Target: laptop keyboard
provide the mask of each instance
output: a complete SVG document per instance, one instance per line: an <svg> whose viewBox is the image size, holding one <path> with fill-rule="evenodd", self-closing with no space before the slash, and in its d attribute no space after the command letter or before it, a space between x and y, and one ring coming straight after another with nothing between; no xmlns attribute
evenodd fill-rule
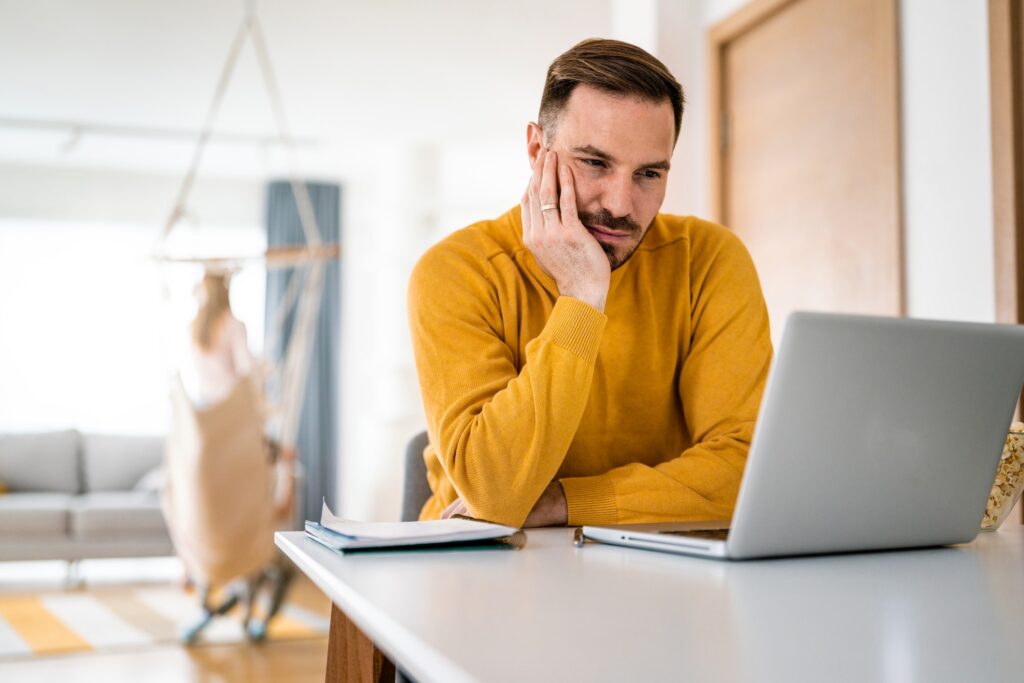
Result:
<svg viewBox="0 0 1024 683"><path fill-rule="evenodd" d="M712 540L727 540L729 529L716 529L714 530L682 530L660 531L659 533L663 534L702 538Z"/></svg>

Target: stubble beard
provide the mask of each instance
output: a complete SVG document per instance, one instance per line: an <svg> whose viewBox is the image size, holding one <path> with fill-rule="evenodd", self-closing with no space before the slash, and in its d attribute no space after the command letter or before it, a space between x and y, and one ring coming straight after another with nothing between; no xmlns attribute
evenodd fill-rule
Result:
<svg viewBox="0 0 1024 683"><path fill-rule="evenodd" d="M599 241L598 243L606 254L612 271L616 270L627 262L633 255L640 245L653 224L653 220L645 229L628 216L618 217L613 216L606 208L595 212L578 211L579 220L585 225L595 225L618 231L628 231L633 241L624 254L617 253L615 246Z"/></svg>

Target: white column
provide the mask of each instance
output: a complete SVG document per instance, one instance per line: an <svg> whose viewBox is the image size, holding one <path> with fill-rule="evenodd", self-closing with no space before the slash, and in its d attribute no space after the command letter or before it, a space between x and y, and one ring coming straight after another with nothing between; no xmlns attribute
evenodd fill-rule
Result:
<svg viewBox="0 0 1024 683"><path fill-rule="evenodd" d="M994 321L994 281L990 105L987 3L952 0L903 0L901 4L902 136L903 145L908 313L914 317Z"/></svg>
<svg viewBox="0 0 1024 683"><path fill-rule="evenodd" d="M429 147L403 147L380 151L376 165L346 186L344 200L349 202L344 229L342 267L342 306L341 449L339 471L340 514L360 520L397 521L400 508L402 457L407 440L424 425L419 389L413 364L406 312L406 294L410 271L422 251L425 237L434 231L437 164L437 151Z"/></svg>

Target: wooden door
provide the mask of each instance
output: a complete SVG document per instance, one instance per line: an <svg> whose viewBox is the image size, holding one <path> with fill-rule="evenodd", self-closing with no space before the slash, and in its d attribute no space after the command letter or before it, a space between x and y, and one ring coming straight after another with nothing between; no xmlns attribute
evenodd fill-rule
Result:
<svg viewBox="0 0 1024 683"><path fill-rule="evenodd" d="M786 315L796 309L891 315L904 314L903 245L900 181L897 0L756 0L711 30L712 117L719 146L714 161L712 185L720 220L739 235L750 250L760 274L777 344Z"/></svg>

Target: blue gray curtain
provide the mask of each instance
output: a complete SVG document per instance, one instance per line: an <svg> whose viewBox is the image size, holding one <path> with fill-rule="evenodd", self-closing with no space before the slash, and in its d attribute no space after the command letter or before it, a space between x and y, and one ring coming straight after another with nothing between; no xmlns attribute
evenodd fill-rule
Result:
<svg viewBox="0 0 1024 683"><path fill-rule="evenodd" d="M340 265L335 260L326 269L320 311L310 363L297 440L298 456L305 470L300 492L302 503L300 510L305 519L320 520L321 499L326 498L331 508L337 510L336 489L336 468L338 448L340 275ZM291 184L285 180L268 183L266 198L266 223L268 247L306 244ZM322 238L325 243L340 243L340 187L336 185L306 183ZM268 344L277 305L284 295L291 277L297 275L297 271L283 269L268 271L266 289L266 339ZM284 321L277 353L286 348L293 328L293 314Z"/></svg>

